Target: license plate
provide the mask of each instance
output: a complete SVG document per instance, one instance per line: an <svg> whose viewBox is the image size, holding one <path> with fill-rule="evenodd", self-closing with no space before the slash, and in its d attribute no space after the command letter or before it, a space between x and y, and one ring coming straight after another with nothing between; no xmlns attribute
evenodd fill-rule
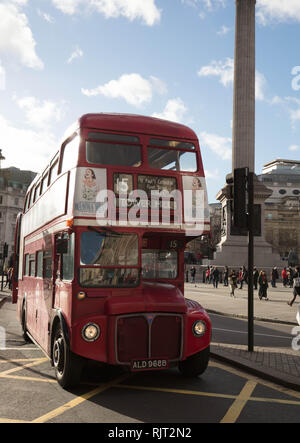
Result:
<svg viewBox="0 0 300 443"><path fill-rule="evenodd" d="M151 370L168 369L168 360L166 359L145 359L141 360L133 360L131 363L131 369L132 371Z"/></svg>

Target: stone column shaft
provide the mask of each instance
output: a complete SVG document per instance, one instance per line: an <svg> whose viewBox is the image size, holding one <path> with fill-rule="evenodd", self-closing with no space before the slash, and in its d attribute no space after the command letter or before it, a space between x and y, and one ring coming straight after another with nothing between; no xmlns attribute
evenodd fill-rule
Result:
<svg viewBox="0 0 300 443"><path fill-rule="evenodd" d="M235 45L234 80L233 127L232 166L232 171L236 168L249 167L250 171L254 173L255 155L255 6L256 0L236 0L236 22Z"/></svg>

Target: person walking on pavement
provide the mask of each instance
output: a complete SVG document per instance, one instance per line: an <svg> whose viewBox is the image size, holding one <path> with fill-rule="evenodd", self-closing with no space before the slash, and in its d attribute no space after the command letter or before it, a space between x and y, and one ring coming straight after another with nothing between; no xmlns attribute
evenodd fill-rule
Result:
<svg viewBox="0 0 300 443"><path fill-rule="evenodd" d="M258 281L259 273L256 267L254 267L253 272L253 279L254 289L257 290Z"/></svg>
<svg viewBox="0 0 300 443"><path fill-rule="evenodd" d="M262 298L265 298L265 300L269 300L267 296L268 283L266 274L264 270L262 270L259 275L258 281L259 285L259 299L262 300Z"/></svg>
<svg viewBox="0 0 300 443"><path fill-rule="evenodd" d="M223 277L224 282L224 286L228 286L229 271L228 266L225 266L224 271L224 279Z"/></svg>
<svg viewBox="0 0 300 443"><path fill-rule="evenodd" d="M300 270L299 266L296 266L295 268L295 272L293 276L293 299L289 302L287 302L289 306L292 306L296 299L297 295L300 295Z"/></svg>
<svg viewBox="0 0 300 443"><path fill-rule="evenodd" d="M213 286L216 288L218 288L219 278L219 273L220 275L218 268L214 267L213 272L212 270Z"/></svg>
<svg viewBox="0 0 300 443"><path fill-rule="evenodd" d="M195 266L192 266L191 271L190 269L192 279L192 283L194 283L196 287L195 281L196 271L196 270Z"/></svg>
<svg viewBox="0 0 300 443"><path fill-rule="evenodd" d="M244 266L240 268L239 276L240 288L238 289L242 289L243 287L243 283L245 279L245 266Z"/></svg>
<svg viewBox="0 0 300 443"><path fill-rule="evenodd" d="M273 288L276 288L276 281L279 277L277 269L277 267L274 267L271 272L271 283Z"/></svg>
<svg viewBox="0 0 300 443"><path fill-rule="evenodd" d="M290 265L287 271L288 283L288 284L291 289L293 286L293 274L294 274L293 270L291 266Z"/></svg>
<svg viewBox="0 0 300 443"><path fill-rule="evenodd" d="M234 292L237 286L237 277L234 270L233 269L230 273L229 278L229 282L230 292L231 290L230 294L234 299L235 297Z"/></svg>
<svg viewBox="0 0 300 443"><path fill-rule="evenodd" d="M282 271L282 278L283 286L286 287L287 283L287 271L285 266Z"/></svg>
<svg viewBox="0 0 300 443"><path fill-rule="evenodd" d="M205 276L206 282L207 283L209 283L210 274L210 270L209 265L206 270Z"/></svg>

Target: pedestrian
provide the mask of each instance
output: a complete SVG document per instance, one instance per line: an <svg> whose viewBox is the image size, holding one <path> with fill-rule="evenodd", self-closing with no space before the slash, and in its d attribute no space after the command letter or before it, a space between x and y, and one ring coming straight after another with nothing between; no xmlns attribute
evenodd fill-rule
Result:
<svg viewBox="0 0 300 443"><path fill-rule="evenodd" d="M244 266L240 268L239 274L239 278L240 288L238 289L242 289L243 287L243 283L245 279L245 266Z"/></svg>
<svg viewBox="0 0 300 443"><path fill-rule="evenodd" d="M13 273L13 269L14 268L10 267L7 272L7 278L8 286L11 291L12 288L12 281Z"/></svg>
<svg viewBox="0 0 300 443"><path fill-rule="evenodd" d="M278 274L277 267L273 267L271 273L271 283L273 288L276 288L276 280L277 280L279 276Z"/></svg>
<svg viewBox="0 0 300 443"><path fill-rule="evenodd" d="M229 279L230 295L230 297L231 295L234 299L235 297L234 293L237 286L237 277L234 270L232 270L229 275Z"/></svg>
<svg viewBox="0 0 300 443"><path fill-rule="evenodd" d="M282 271L282 278L283 286L286 287L287 283L287 271L285 266Z"/></svg>
<svg viewBox="0 0 300 443"><path fill-rule="evenodd" d="M258 281L259 273L256 267L254 267L253 272L253 279L254 289L257 290Z"/></svg>
<svg viewBox="0 0 300 443"><path fill-rule="evenodd" d="M192 266L192 268L190 270L192 281L192 283L195 283L196 271L196 270L195 266ZM196 284L195 285L196 287Z"/></svg>
<svg viewBox="0 0 300 443"><path fill-rule="evenodd" d="M297 295L300 295L300 270L299 266L296 266L295 268L295 272L293 276L293 299L289 302L288 303L289 306L292 306L296 299Z"/></svg>
<svg viewBox="0 0 300 443"><path fill-rule="evenodd" d="M269 300L267 296L268 283L266 274L264 270L261 270L258 280L259 286L259 299L262 300L262 298L265 298L265 300Z"/></svg>
<svg viewBox="0 0 300 443"><path fill-rule="evenodd" d="M224 286L228 286L229 270L227 265L226 267L225 265L223 278L224 282Z"/></svg>
<svg viewBox="0 0 300 443"><path fill-rule="evenodd" d="M209 265L206 270L205 279L206 277L206 283L209 283L210 275L210 270Z"/></svg>
<svg viewBox="0 0 300 443"><path fill-rule="evenodd" d="M220 273L218 269L219 268L214 267L212 273L213 282L213 286L216 288L218 288L219 279Z"/></svg>
<svg viewBox="0 0 300 443"><path fill-rule="evenodd" d="M189 272L187 268L186 269L186 281L188 284L189 280Z"/></svg>
<svg viewBox="0 0 300 443"><path fill-rule="evenodd" d="M288 278L288 284L291 289L293 286L293 274L294 274L293 270L291 266L290 265L287 272Z"/></svg>

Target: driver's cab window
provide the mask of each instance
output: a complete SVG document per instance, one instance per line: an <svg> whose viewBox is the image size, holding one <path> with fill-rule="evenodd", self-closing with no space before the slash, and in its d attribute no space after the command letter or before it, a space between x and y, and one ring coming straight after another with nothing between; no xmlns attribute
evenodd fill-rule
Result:
<svg viewBox="0 0 300 443"><path fill-rule="evenodd" d="M171 250L165 250L143 249L142 252L142 275L144 279L175 279L177 276L178 270L177 255L177 251Z"/></svg>
<svg viewBox="0 0 300 443"><path fill-rule="evenodd" d="M75 234L62 233L56 237L56 251L59 258L59 266L57 276L58 279L70 281L74 279L74 246Z"/></svg>

